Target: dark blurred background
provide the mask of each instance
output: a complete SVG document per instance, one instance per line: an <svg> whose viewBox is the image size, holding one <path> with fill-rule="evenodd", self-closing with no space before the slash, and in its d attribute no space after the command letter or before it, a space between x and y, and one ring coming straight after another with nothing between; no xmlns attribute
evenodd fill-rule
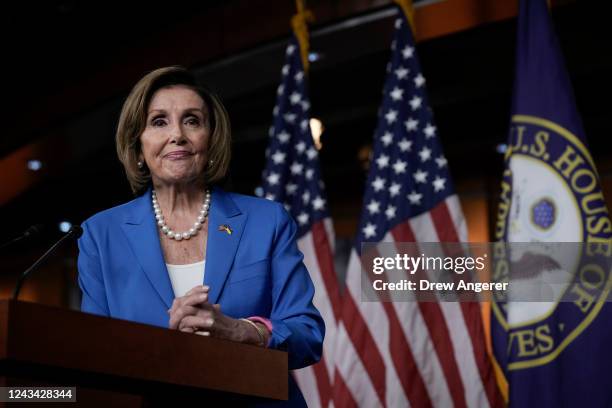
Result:
<svg viewBox="0 0 612 408"><path fill-rule="evenodd" d="M158 67L179 64L193 69L201 80L221 96L233 121L234 153L228 189L252 195L259 184L271 118L294 4L288 0L173 1L158 6L148 2L82 2L65 0L36 5L16 2L4 5L1 28L3 41L3 130L0 142L0 201L1 243L8 240L33 224L42 223L46 230L35 239L0 251L0 298L8 297L18 275L60 235L60 222L78 224L95 213L133 198L115 153L114 134L120 108L132 85L146 73ZM502 166L502 153L508 125L513 75L517 3L513 0L415 0L417 48L440 135L468 223L471 241L488 241L495 210ZM313 115L324 123L321 154L323 174L338 239L338 265L349 247L358 223L368 155L388 59L395 12L389 0L309 0L308 5L317 18L311 28L311 54L310 90ZM608 117L612 50L609 19L601 1L553 1L552 13L590 145L608 199L612 196L611 123ZM76 243L61 248L25 285L22 297L37 302L75 307L78 303L76 283Z"/></svg>

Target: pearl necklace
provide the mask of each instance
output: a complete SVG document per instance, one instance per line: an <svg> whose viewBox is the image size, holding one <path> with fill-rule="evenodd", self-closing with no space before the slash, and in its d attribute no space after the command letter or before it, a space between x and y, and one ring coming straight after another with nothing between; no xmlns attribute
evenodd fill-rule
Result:
<svg viewBox="0 0 612 408"><path fill-rule="evenodd" d="M208 215L211 197L210 189L205 191L205 196L202 208L196 221L193 226L189 231L181 233L179 232L175 232L167 226L158 203L155 190L152 190L152 202L156 220L158 225L163 233L172 239L179 241L184 239L187 240L196 235L202 227L205 220Z"/></svg>

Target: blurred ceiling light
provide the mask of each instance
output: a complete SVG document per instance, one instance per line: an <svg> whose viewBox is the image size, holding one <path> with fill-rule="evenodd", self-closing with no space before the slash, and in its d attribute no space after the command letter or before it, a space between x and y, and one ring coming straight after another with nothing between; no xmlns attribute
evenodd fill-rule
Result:
<svg viewBox="0 0 612 408"><path fill-rule="evenodd" d="M27 164L27 168L32 171L37 171L41 169L42 167L42 162L39 160L28 160Z"/></svg>
<svg viewBox="0 0 612 408"><path fill-rule="evenodd" d="M69 222L67 221L63 221L59 223L59 227L58 225L60 231L66 233L69 231L72 226L73 225Z"/></svg>
<svg viewBox="0 0 612 408"><path fill-rule="evenodd" d="M323 55L317 52L313 51L308 53L308 61L312 63L317 61L321 59Z"/></svg>
<svg viewBox="0 0 612 408"><path fill-rule="evenodd" d="M319 119L315 118L311 118L310 121L310 126L311 132L316 149L319 150L322 148L321 137L322 134L325 129L322 123Z"/></svg>

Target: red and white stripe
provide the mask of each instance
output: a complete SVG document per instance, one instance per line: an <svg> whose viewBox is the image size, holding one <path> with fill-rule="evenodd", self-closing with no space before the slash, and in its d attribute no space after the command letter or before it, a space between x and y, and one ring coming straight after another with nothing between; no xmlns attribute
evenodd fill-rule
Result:
<svg viewBox="0 0 612 408"><path fill-rule="evenodd" d="M326 327L326 333L323 345L323 354L320 362L316 364L293 372L296 380L309 407L319 407L328 406L332 397L334 372L333 349L341 307L340 296L337 279L333 262L333 246L334 238L331 220L326 220L315 223L310 231L298 240L298 246L304 255L304 262L309 272L315 287L315 293L313 302L323 317Z"/></svg>
<svg viewBox="0 0 612 408"><path fill-rule="evenodd" d="M336 371L333 403L336 408L355 406L412 407L496 407L502 404L486 349L479 304L451 302L361 302L361 264L357 252L353 250L348 269L341 318L336 333L335 357ZM464 219L456 196L451 196L431 210L397 226L386 234L383 242L465 242L467 237ZM379 246L381 256L394 256L381 251L389 251L388 246Z"/></svg>

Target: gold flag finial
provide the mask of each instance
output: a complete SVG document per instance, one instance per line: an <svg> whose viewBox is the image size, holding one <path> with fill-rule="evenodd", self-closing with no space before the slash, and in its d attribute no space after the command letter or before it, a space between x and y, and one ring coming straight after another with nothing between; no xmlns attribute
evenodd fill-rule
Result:
<svg viewBox="0 0 612 408"><path fill-rule="evenodd" d="M304 70L306 73L308 70L309 37L307 23L313 21L314 17L311 11L306 9L304 4L304 0L296 0L297 14L291 18L291 23L293 31L297 38L300 47L300 51Z"/></svg>
<svg viewBox="0 0 612 408"><path fill-rule="evenodd" d="M413 34L415 33L414 18L414 11L413 7L412 2L411 0L394 0L394 2L400 6L406 17L410 25Z"/></svg>

